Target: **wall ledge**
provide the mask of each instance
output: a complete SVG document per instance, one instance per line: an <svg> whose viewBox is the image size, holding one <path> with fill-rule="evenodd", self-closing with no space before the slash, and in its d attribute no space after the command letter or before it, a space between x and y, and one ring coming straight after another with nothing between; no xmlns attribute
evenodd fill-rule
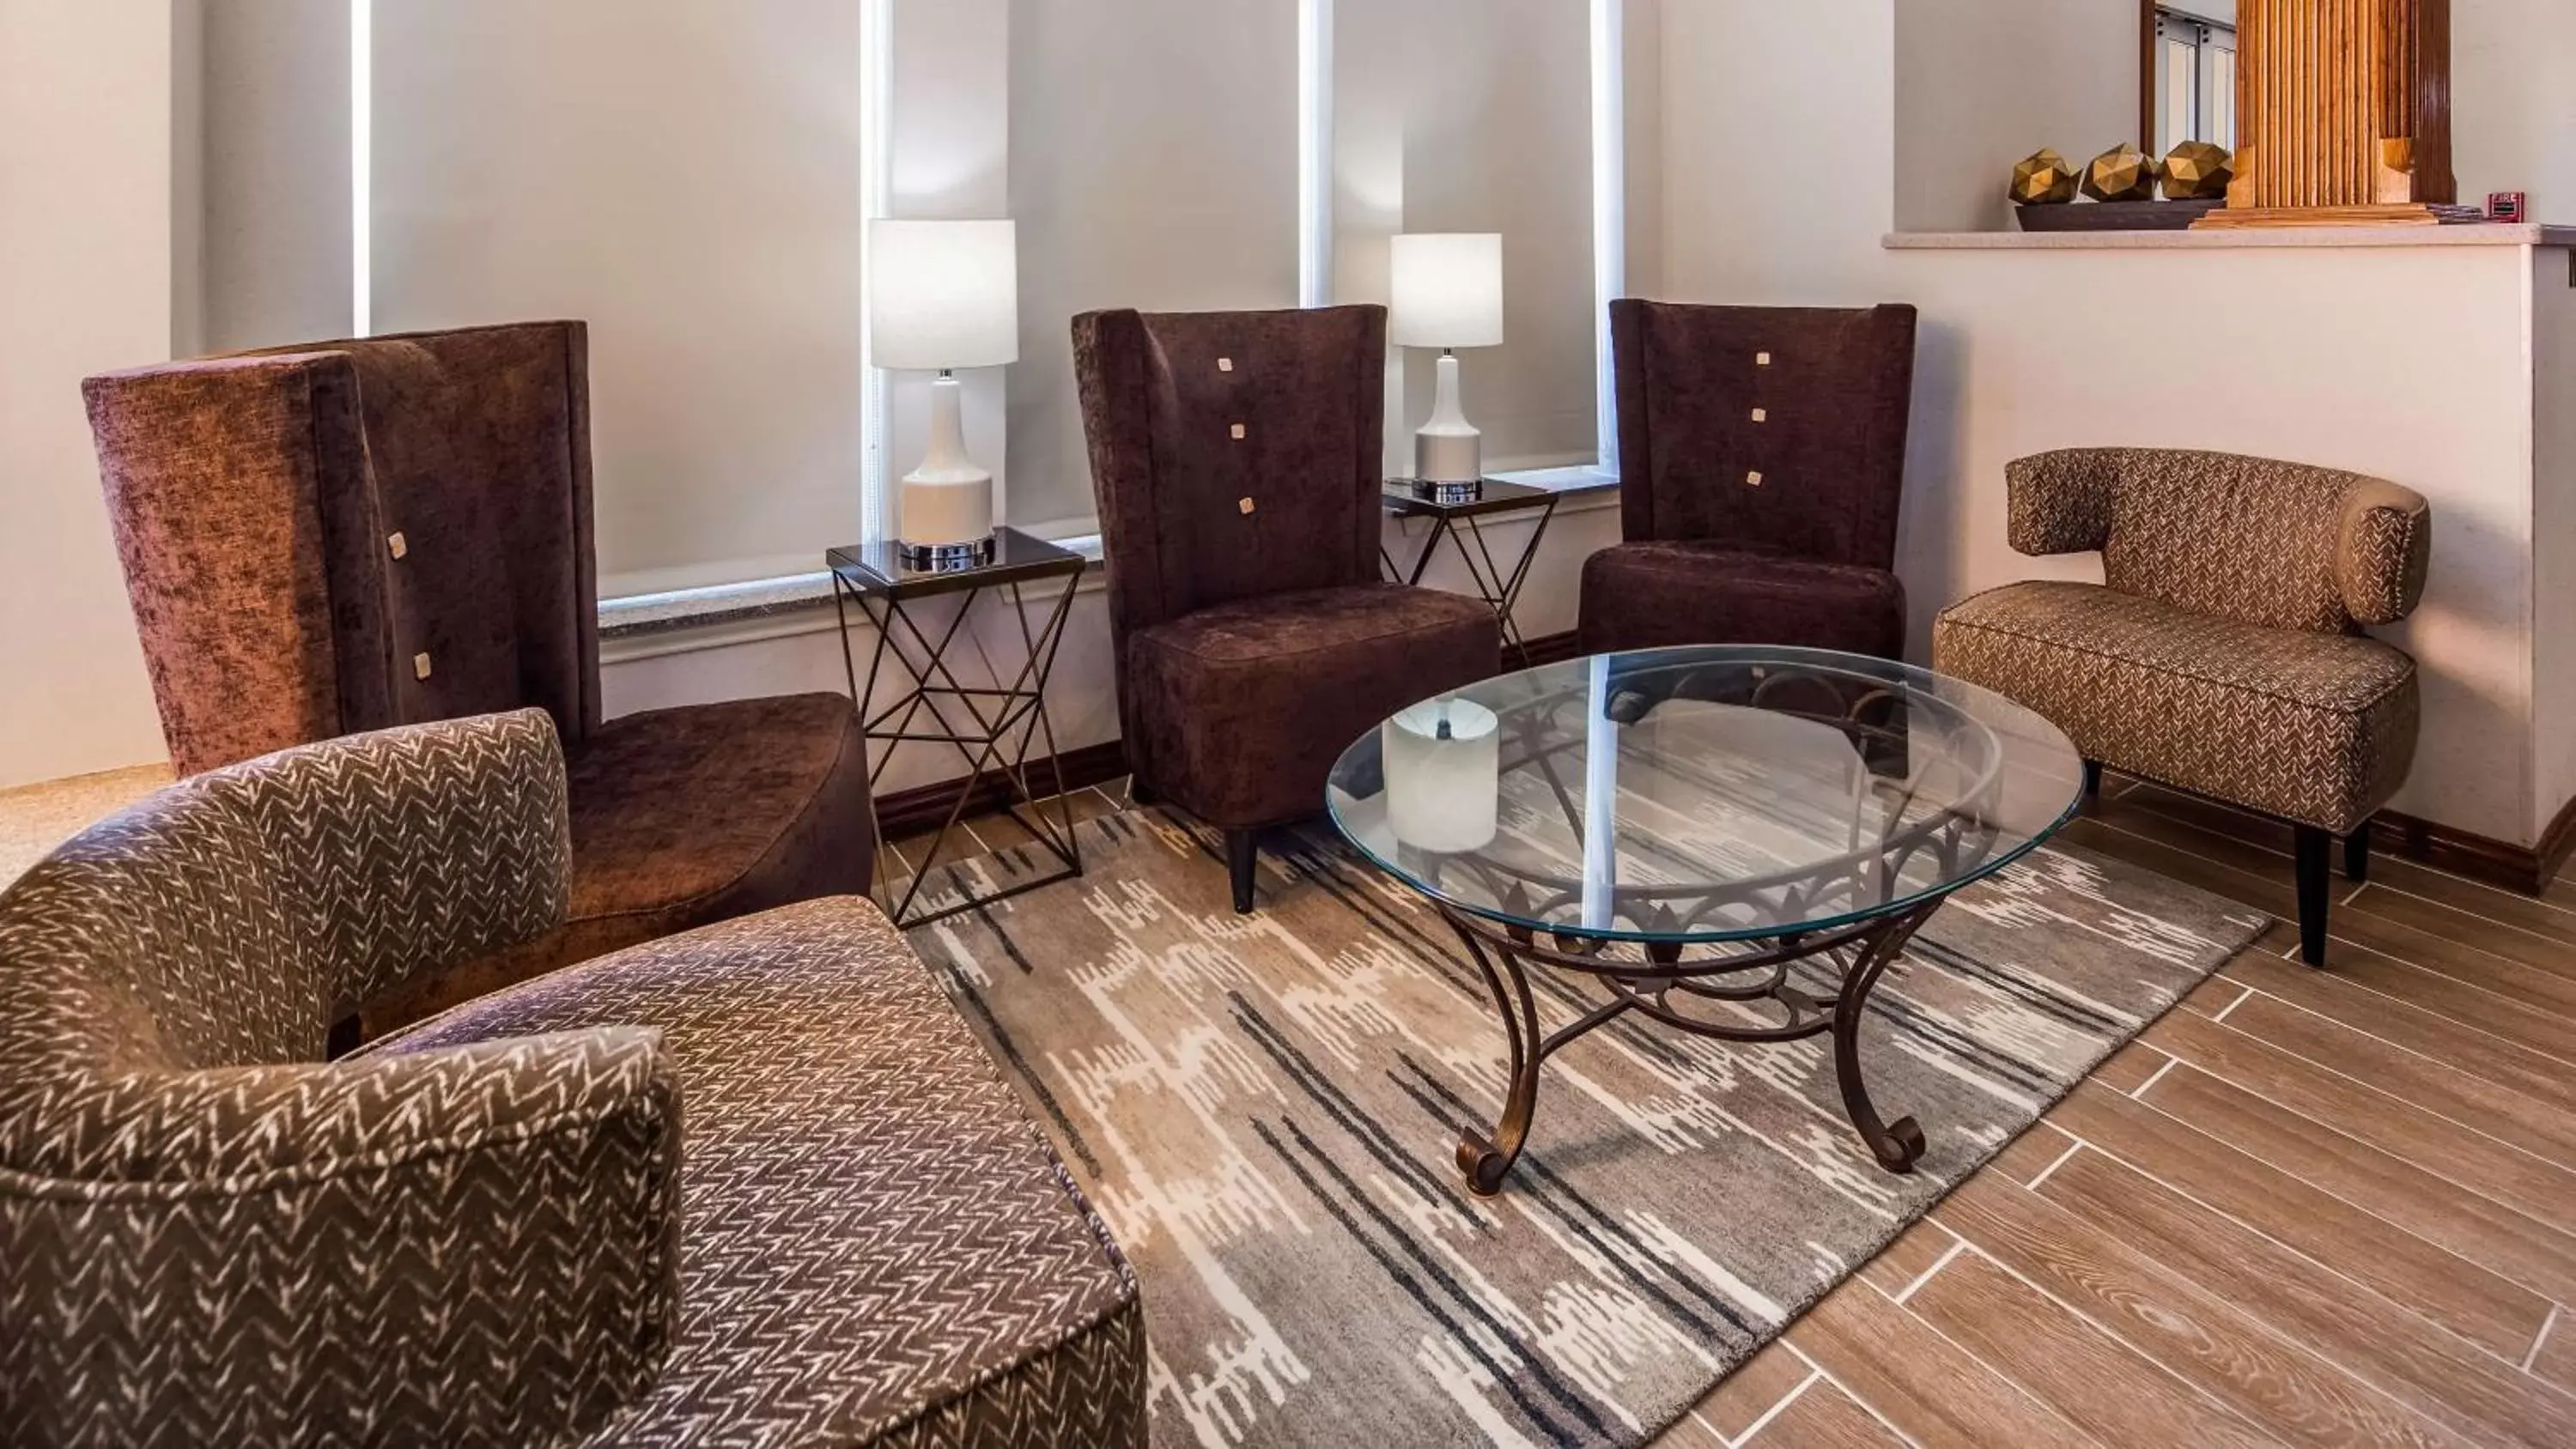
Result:
<svg viewBox="0 0 2576 1449"><path fill-rule="evenodd" d="M2529 224L2465 224L2437 226L2336 226L2164 231L2055 232L1894 232L1882 237L1882 248L1894 251L2209 250L2333 248L2576 247L2576 227Z"/></svg>
<svg viewBox="0 0 2576 1449"><path fill-rule="evenodd" d="M607 598L598 604L599 633L611 661L669 652L678 652L814 631L832 623L816 616L833 603L833 584L829 571L817 570L768 578ZM1588 466L1499 473L1493 476L1551 489L1571 501L1560 513L1617 505L1617 474ZM1099 534L1086 533L1049 539L1089 559L1085 588L1096 585L1105 568ZM711 631L675 647L655 648L642 641L698 631ZM1508 525L1509 519L1495 519L1489 525Z"/></svg>

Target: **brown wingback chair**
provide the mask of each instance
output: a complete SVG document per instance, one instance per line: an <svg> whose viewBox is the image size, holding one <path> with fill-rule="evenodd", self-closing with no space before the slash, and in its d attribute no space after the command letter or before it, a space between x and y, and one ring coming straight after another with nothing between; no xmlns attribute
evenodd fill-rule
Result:
<svg viewBox="0 0 2576 1449"><path fill-rule="evenodd" d="M2404 620L2420 602L2429 563L2431 519L2423 496L2385 480L2297 463L2184 450L2101 448L2053 452L2013 462L2008 471L2010 545L2032 557L2100 551L2106 584L2030 580L1986 591L1948 607L1935 623L1935 667L2008 695L2059 724L2083 752L2095 784L2103 765L2292 822L2304 960L2325 965L2332 841L2343 838L2350 878L2367 875L2369 821L2405 782L2416 752L2420 710L2417 666L2410 656L2361 630Z"/></svg>
<svg viewBox="0 0 2576 1449"><path fill-rule="evenodd" d="M1386 312L1377 306L1298 311L1148 315L1129 310L1084 314L1072 324L1081 396L1108 566L1110 610L1126 749L1137 787L1225 831L1236 910L1253 908L1256 831L1321 811L1331 765L1348 745L1401 707L1498 672L1501 636L1493 612L1471 599L1379 580Z"/></svg>
<svg viewBox="0 0 2576 1449"><path fill-rule="evenodd" d="M1895 658L1905 649L1907 601L1892 569L1909 420L1916 318L1910 305L1847 310L1716 307L1622 299L1611 305L1622 476L1623 544L1594 553L1583 571L1580 610L1582 647L1590 654L1708 642L1798 645Z"/></svg>
<svg viewBox="0 0 2576 1449"><path fill-rule="evenodd" d="M345 733L538 706L552 715L569 757L575 879L567 921L533 941L423 977L360 1013L368 1035L551 968L662 935L792 901L867 891L874 853L864 744L848 700L833 693L745 700L603 720L598 652L585 327L557 321L324 343L93 377L85 387L109 509L172 760L182 776Z"/></svg>

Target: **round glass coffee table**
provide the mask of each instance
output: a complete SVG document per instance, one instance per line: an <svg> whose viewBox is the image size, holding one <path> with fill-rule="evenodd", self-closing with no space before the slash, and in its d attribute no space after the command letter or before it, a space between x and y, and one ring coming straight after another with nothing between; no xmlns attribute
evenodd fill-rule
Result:
<svg viewBox="0 0 2576 1449"><path fill-rule="evenodd" d="M1477 1194L1497 1193L1529 1136L1543 1063L1567 1043L1632 1012L1679 1031L1736 1042L1777 1043L1831 1033L1838 1084L1851 1123L1887 1170L1911 1171L1926 1142L1913 1118L1884 1122L1865 1087L1857 1037L1871 990L1947 896L2032 851L2074 815L2083 795L2082 759L2060 729L2001 695L1906 664L1829 652L1754 646L1706 646L1597 656L1500 677L1406 709L1346 750L1329 779L1329 806L1342 833L1375 863L1430 898L1476 960L1502 1019L1511 1070L1501 1120L1490 1135L1466 1134L1457 1160ZM1533 970L1574 973L1607 988L1605 1000L1543 1036L1530 987Z"/></svg>

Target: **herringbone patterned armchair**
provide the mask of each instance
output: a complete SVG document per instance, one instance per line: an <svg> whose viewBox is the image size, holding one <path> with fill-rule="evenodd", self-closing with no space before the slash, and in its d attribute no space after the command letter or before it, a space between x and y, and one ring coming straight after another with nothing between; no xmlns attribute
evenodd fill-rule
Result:
<svg viewBox="0 0 2576 1449"><path fill-rule="evenodd" d="M2096 784L2104 765L2284 820L2293 826L2304 959L2325 964L2331 844L2344 839L2348 877L2366 875L2370 819L2406 781L2420 726L2417 666L2409 655L2362 632L2409 616L2424 590L2432 529L2425 498L2393 483L2327 468L2208 452L2117 448L2065 450L2020 460L2009 467L2010 543L2025 555L2101 552L2105 585L2032 580L1988 591L1950 606L1935 623L1935 667L2009 695L2061 725L2083 752Z"/></svg>
<svg viewBox="0 0 2576 1449"><path fill-rule="evenodd" d="M1142 1444L1145 1347L1132 1274L937 984L873 905L846 896L791 906L624 951L490 995L337 1063L323 1061L329 1025L371 994L555 929L568 898L566 767L549 716L533 709L337 739L196 776L73 839L0 895L0 1444L19 1445L730 1443Z"/></svg>

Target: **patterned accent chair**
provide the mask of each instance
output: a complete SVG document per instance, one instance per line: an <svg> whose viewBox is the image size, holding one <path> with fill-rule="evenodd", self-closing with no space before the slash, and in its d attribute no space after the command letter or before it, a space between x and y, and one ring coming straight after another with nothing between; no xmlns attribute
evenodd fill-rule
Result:
<svg viewBox="0 0 2576 1449"><path fill-rule="evenodd" d="M1381 581L1385 309L1357 306L1297 311L1189 314L1089 313L1072 323L1081 398L1109 571L1109 598L1124 740L1137 788L1224 831L1237 911L1253 909L1257 831L1321 812L1331 765L1349 744L1403 706L1499 672L1500 630L1492 611L1473 599Z"/></svg>
<svg viewBox="0 0 2576 1449"><path fill-rule="evenodd" d="M322 1061L329 1024L376 991L557 929L571 894L566 775L549 716L532 710L347 737L196 776L74 838L0 895L0 1441L13 1445L551 1444L586 1436L623 1444L1143 1445L1145 1357L1137 1290L1123 1259L930 974L872 904L847 897L808 902L642 946L511 988L335 1063Z"/></svg>
<svg viewBox="0 0 2576 1449"><path fill-rule="evenodd" d="M603 719L598 651L585 327L558 321L317 344L92 378L85 389L120 554L172 757L183 775L344 733L535 706L550 712L570 755L575 875L565 924L515 949L412 981L399 998L359 1003L369 1035L487 990L643 940L792 901L867 890L875 862L864 743L846 698L832 693L753 699Z"/></svg>
<svg viewBox="0 0 2576 1449"><path fill-rule="evenodd" d="M2402 621L2418 605L2426 579L2431 527L2426 499L2391 482L2293 463L2192 451L2092 449L2045 453L2009 467L2010 543L2032 557L2100 550L2108 583L2024 582L1985 592L1946 609L1935 625L1935 668L2008 694L2064 727L2085 755L2095 785L2102 765L2288 821L2293 825L2303 958L2324 965L2332 840L2343 837L2349 877L2366 876L2369 821L2405 781L2416 749L2420 705L2415 661L2360 629Z"/></svg>
<svg viewBox="0 0 2576 1449"><path fill-rule="evenodd" d="M1587 559L1581 582L1580 625L1583 649L1592 654L1690 644L1751 643L1825 648L1888 658L1903 656L1907 623L1905 590L1892 570L1910 415L1916 315L1909 305L1843 310L1698 306L1625 299L1611 303L1625 541Z"/></svg>

